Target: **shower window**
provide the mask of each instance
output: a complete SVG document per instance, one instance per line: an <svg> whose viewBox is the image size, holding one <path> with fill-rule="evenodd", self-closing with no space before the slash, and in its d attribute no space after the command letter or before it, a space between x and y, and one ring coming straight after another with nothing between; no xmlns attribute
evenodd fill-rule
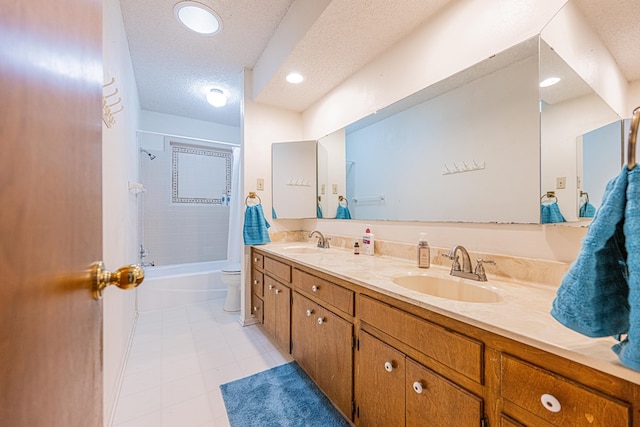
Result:
<svg viewBox="0 0 640 427"><path fill-rule="evenodd" d="M227 151L171 143L172 155L172 203L181 203L224 205L226 201L226 195L230 193L231 181L231 153Z"/></svg>

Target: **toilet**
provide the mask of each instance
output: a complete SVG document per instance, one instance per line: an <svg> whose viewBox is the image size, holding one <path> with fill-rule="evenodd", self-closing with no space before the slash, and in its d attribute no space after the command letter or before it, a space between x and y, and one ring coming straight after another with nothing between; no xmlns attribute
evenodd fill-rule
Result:
<svg viewBox="0 0 640 427"><path fill-rule="evenodd" d="M227 294L223 310L229 312L235 312L240 311L241 305L241 293L240 286L241 268L240 264L230 264L222 269L222 282L227 286Z"/></svg>

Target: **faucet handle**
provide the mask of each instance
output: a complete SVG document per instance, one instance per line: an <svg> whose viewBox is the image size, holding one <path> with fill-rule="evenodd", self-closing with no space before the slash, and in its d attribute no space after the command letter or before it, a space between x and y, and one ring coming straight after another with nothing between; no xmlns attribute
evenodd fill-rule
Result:
<svg viewBox="0 0 640 427"><path fill-rule="evenodd" d="M484 264L491 264L495 265L497 263L496 262L492 260L488 260L480 259L481 258L477 259L477 264L475 268L474 273L478 276L480 281L485 281L487 280L485 271L484 266Z"/></svg>
<svg viewBox="0 0 640 427"><path fill-rule="evenodd" d="M330 244L331 238L329 237L325 237L325 244L324 248L328 249L330 248Z"/></svg>
<svg viewBox="0 0 640 427"><path fill-rule="evenodd" d="M441 255L453 261L451 269L451 271L461 271L461 267L459 261L459 256L449 253L447 254L443 253Z"/></svg>

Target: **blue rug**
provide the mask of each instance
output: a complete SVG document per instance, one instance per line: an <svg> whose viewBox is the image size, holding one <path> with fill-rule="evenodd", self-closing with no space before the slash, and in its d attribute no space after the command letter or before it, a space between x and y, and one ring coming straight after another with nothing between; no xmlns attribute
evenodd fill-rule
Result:
<svg viewBox="0 0 640 427"><path fill-rule="evenodd" d="M334 407L327 398L317 387L295 361L254 375L221 385L221 389L231 427L249 426L264 427L276 426L287 427L334 427L346 427L350 425Z"/></svg>

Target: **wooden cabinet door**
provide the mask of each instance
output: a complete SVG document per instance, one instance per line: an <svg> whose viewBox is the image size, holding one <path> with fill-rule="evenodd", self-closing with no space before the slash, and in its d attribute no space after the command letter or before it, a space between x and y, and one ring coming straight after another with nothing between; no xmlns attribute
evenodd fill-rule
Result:
<svg viewBox="0 0 640 427"><path fill-rule="evenodd" d="M316 340L317 346L316 357L316 379L318 385L341 411L347 416L351 416L353 380L353 325L338 316L323 308L319 308L318 314L315 318Z"/></svg>
<svg viewBox="0 0 640 427"><path fill-rule="evenodd" d="M316 368L315 357L317 345L316 342L317 335L314 333L319 307L314 303L296 292L293 299L291 333L292 333L292 356L314 381L316 381Z"/></svg>
<svg viewBox="0 0 640 427"><path fill-rule="evenodd" d="M406 426L423 426L427 425L435 427L441 426L445 427L453 425L466 426L479 426L483 413L483 403L481 399L454 384L414 361L407 358L406 363Z"/></svg>
<svg viewBox="0 0 640 427"><path fill-rule="evenodd" d="M365 332L361 332L359 339L358 363L357 363L355 379L357 409L356 414L356 426L379 426L384 427L405 425L405 355Z"/></svg>
<svg viewBox="0 0 640 427"><path fill-rule="evenodd" d="M290 343L290 326L291 304L291 292L289 288L268 276L264 276L264 282L265 286L264 290L263 307L264 326L267 331L276 341L279 346L288 350Z"/></svg>

